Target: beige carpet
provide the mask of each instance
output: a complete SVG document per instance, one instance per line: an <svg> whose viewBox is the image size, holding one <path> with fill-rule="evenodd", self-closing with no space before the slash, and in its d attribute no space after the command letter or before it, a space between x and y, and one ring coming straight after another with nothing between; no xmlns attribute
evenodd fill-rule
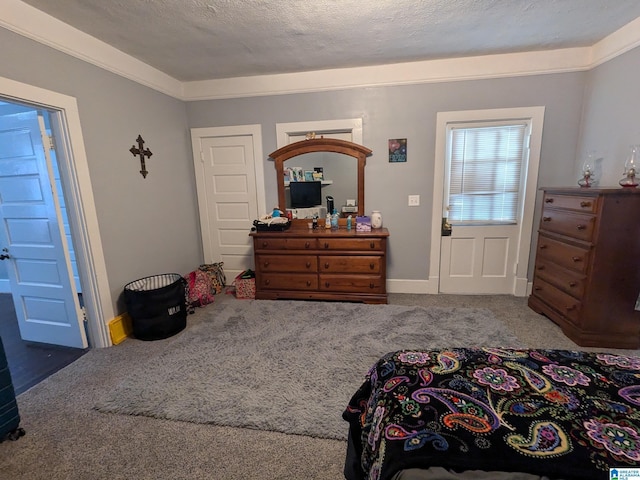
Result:
<svg viewBox="0 0 640 480"><path fill-rule="evenodd" d="M0 444L0 478L36 480L103 479L203 479L226 480L269 479L293 480L308 479L341 479L346 442L338 440L324 440L303 436L122 415L108 415L92 410L98 399L121 381L122 373L135 366L138 359L145 356L146 342L128 340L117 347L93 351L18 397L22 425L28 434L17 441ZM551 322L528 309L524 298L486 296L482 297L411 295L390 295L390 302L394 304L457 307L488 308L526 345L533 348L578 348ZM217 309L221 303L240 301L223 294L217 303L207 308ZM189 323L197 324L198 315L189 316ZM621 351L627 354L640 354L636 351Z"/></svg>

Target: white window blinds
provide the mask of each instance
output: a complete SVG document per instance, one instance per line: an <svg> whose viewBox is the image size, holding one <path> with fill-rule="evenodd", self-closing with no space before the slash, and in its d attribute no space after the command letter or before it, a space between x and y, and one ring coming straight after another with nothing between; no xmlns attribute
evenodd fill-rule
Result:
<svg viewBox="0 0 640 480"><path fill-rule="evenodd" d="M516 124L508 124L485 126L456 126L449 129L450 158L449 195L449 222L473 224L517 223L520 197L522 166L526 159L527 150L525 142L528 130L527 122Z"/></svg>

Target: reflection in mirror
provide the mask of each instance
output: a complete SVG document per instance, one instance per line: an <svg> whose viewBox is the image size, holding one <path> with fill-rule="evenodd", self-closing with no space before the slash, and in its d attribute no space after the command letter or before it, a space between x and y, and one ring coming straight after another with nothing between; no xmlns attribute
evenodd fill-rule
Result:
<svg viewBox="0 0 640 480"><path fill-rule="evenodd" d="M357 200L358 188L358 167L356 158L341 154L330 152L314 152L296 156L284 162L284 175L282 180L285 187L286 208L292 208L290 190L287 186L288 181L292 181L287 174L290 169L302 172L302 179L312 178L312 172L322 171L321 205L327 207L326 196L333 197L335 207L339 213L347 204L347 200Z"/></svg>

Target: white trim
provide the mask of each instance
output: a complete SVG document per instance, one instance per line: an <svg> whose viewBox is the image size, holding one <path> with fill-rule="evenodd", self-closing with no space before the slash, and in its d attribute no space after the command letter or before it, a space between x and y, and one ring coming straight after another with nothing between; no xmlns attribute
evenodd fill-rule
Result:
<svg viewBox="0 0 640 480"><path fill-rule="evenodd" d="M45 45L143 85L176 98L183 99L183 83L164 73L100 40L85 33L19 0L2 0L2 9L0 9L0 26Z"/></svg>
<svg viewBox="0 0 640 480"><path fill-rule="evenodd" d="M519 236L516 277L512 293L519 296L524 296L522 289L522 280L526 281L528 270L528 262L531 244L538 172L541 150L541 143L545 106L529 107L446 112L438 112L437 119L435 158L433 181L433 199L429 272L429 280L434 282L437 288L440 273L441 225L443 214L443 203L445 168L445 160L447 139L446 130L448 124L457 121L471 122L492 119L531 119L531 135L528 167L525 182L524 201Z"/></svg>
<svg viewBox="0 0 640 480"><path fill-rule="evenodd" d="M184 100L192 101L261 96L340 90L355 88L446 82L581 71L589 69L590 47L567 49L444 59L353 68L331 69L317 71L209 80L184 83Z"/></svg>
<svg viewBox="0 0 640 480"><path fill-rule="evenodd" d="M346 119L284 123L277 123L276 128L277 148L281 148L291 143L290 137L303 134L310 132L314 132L319 135L334 133L351 133L351 142L362 145L363 143L363 126L362 118L354 118L352 119Z"/></svg>
<svg viewBox="0 0 640 480"><path fill-rule="evenodd" d="M434 284L432 280L417 280L395 279L387 279L386 284L387 293L427 294L438 294L436 282L434 290Z"/></svg>
<svg viewBox="0 0 640 480"><path fill-rule="evenodd" d="M367 87L507 77L588 70L640 45L640 16L590 47L573 48L434 60L365 67L322 70L317 71L187 82L182 82L47 14L18 0L3 0L0 12L0 26L21 35L146 86L181 100L190 101L261 96Z"/></svg>
<svg viewBox="0 0 640 480"><path fill-rule="evenodd" d="M202 173L204 167L200 149L200 142L202 138L211 137L236 136L251 136L254 154L254 171L256 187L257 212L266 212L266 194L264 182L264 163L261 128L260 124L217 127L191 128L191 134L194 166L200 220L207 218L206 203L206 192L205 179ZM213 258L213 252L210 251L211 241L209 237L210 229L208 225L201 225L201 235L204 259Z"/></svg>
<svg viewBox="0 0 640 480"><path fill-rule="evenodd" d="M92 347L106 347L111 345L107 322L114 317L113 308L92 189L76 98L0 77L0 97L52 110L51 116L57 143L56 148L61 176L65 185L65 194L72 233L88 320L89 337ZM67 136L61 135L66 132ZM65 125L66 129L60 126Z"/></svg>
<svg viewBox="0 0 640 480"><path fill-rule="evenodd" d="M591 48L591 57L590 68L593 68L624 53L636 47L640 46L640 17L635 19L595 44Z"/></svg>

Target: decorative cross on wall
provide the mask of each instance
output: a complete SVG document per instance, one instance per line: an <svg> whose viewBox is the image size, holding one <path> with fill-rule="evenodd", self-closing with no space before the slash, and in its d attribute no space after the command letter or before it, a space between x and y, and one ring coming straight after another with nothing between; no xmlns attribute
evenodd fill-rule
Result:
<svg viewBox="0 0 640 480"><path fill-rule="evenodd" d="M137 138L138 148L134 145L128 150L135 156L140 156L141 168L140 172L142 175L144 179L148 173L146 169L145 157L152 157L152 152L148 148L144 150L144 141L140 134Z"/></svg>

